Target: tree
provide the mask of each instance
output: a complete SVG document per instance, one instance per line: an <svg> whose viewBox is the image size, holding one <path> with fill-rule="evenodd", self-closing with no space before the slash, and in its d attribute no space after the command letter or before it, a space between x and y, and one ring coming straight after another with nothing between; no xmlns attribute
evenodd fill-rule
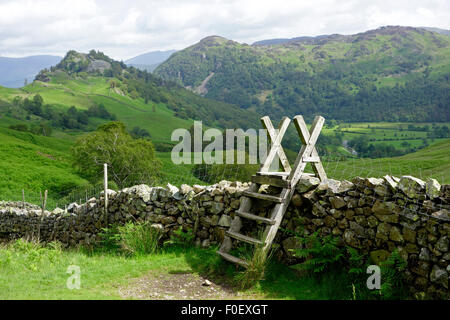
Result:
<svg viewBox="0 0 450 320"><path fill-rule="evenodd" d="M151 137L150 133L146 130L137 126L133 128L130 133L131 134L133 138L149 138Z"/></svg>
<svg viewBox="0 0 450 320"><path fill-rule="evenodd" d="M101 179L103 172L103 164L107 162L108 166L109 179L113 181L121 188L137 183L154 183L159 176L159 170L161 166L160 161L156 159L154 147L150 141L142 139L133 139L131 135L127 132L124 124L120 122L110 122L100 126L97 130L80 138L72 149L72 153L74 161L74 166L80 174L93 183L97 182Z"/></svg>
<svg viewBox="0 0 450 320"><path fill-rule="evenodd" d="M36 115L40 116L42 115L42 111L43 99L40 94L37 94L33 97L32 108L31 112Z"/></svg>

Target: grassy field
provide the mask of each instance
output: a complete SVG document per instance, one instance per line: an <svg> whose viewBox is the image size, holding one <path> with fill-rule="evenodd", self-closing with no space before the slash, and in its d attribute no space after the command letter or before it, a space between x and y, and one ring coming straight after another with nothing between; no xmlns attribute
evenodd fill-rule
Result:
<svg viewBox="0 0 450 320"><path fill-rule="evenodd" d="M129 129L138 126L147 130L155 141L170 141L172 131L178 128L188 128L192 125L192 121L185 120L174 116L174 113L161 103L157 104L150 102L147 105L142 98L133 99L126 95L122 95L109 89L109 84L105 78L99 77L88 77L85 79L60 79L56 77L51 82L47 83L36 81L23 88L17 89L12 89L0 87L0 96L4 100L11 102L15 96L27 97L39 93L43 98L45 103L54 105L62 109L67 109L74 106L80 109L87 109L91 106L98 104L103 104L109 112L115 114L120 121L124 122Z"/></svg>
<svg viewBox="0 0 450 320"><path fill-rule="evenodd" d="M0 164L0 200L22 200L22 189L25 190L26 200L35 203L40 203L40 191L49 190L49 208L70 191L77 190L92 189L91 185L74 171L71 165L69 150L74 142L66 137L62 139L51 137L45 137L4 128L0 126L0 153L2 157ZM444 139L414 153L395 158L361 159L354 158L346 159L334 158L324 162L325 170L330 178L341 179L351 179L356 176L371 177L381 177L387 174L399 176L404 175L411 175L424 179L428 177L436 178L441 183L450 183L450 167L448 159L450 152L450 139ZM192 170L194 165L177 165L172 162L170 152L157 152L156 157L162 161L162 175L159 185L165 185L169 182L174 185L179 186L183 184L208 184L194 176ZM233 180L233 168L223 166L223 170L214 170L214 177L208 177L209 172L200 173L207 180L219 181L224 179Z"/></svg>
<svg viewBox="0 0 450 320"><path fill-rule="evenodd" d="M449 160L450 148L450 139L446 139L413 153L398 157L373 159L354 159L339 161L340 160L324 162L325 170L330 178L341 179L350 179L355 176L370 177L381 177L387 174L399 176L406 175L411 175L423 179L430 177L437 179L441 183L450 183L450 164Z"/></svg>
<svg viewBox="0 0 450 320"><path fill-rule="evenodd" d="M211 280L218 289L218 294L224 293L227 299L352 299L352 289L344 274L331 274L318 278L306 276L300 277L291 269L275 261L269 263L265 278L255 286L249 289L240 289L233 284L234 276L239 272L234 265L229 264L218 258L213 249L183 249L175 248L163 250L156 254L128 257L112 252L92 252L80 249L62 250L56 245L44 247L19 240L15 243L0 247L0 299L133 299L133 296L125 296L121 293L138 279L145 276L150 285L148 291L156 290L157 280L166 277L175 281L187 274ZM70 274L67 273L68 267L74 265L80 267L80 289L68 289L66 284ZM216 270L222 270L225 272L207 271L213 265ZM220 296L209 296L213 299ZM198 290L205 289L199 286Z"/></svg>
<svg viewBox="0 0 450 320"><path fill-rule="evenodd" d="M322 132L324 135L333 135L338 132L343 134L343 139L348 141L363 136L367 137L371 144L379 144L381 143L393 146L398 149L413 148L420 148L424 146L424 140L429 144L445 140L441 138L429 138L427 131L418 131L417 128L422 128L427 126L431 131L434 125L450 127L450 123L439 123L435 124L431 123L420 123L384 122L371 123L369 122L362 122L360 123L344 123L331 127L325 127ZM416 128L410 128L411 124Z"/></svg>
<svg viewBox="0 0 450 320"><path fill-rule="evenodd" d="M356 176L369 177L382 177L387 174L399 176L406 175L412 175L424 179L431 177L436 179L441 183L450 183L450 164L447 157L450 153L450 139L441 139L441 141L435 143L430 146L413 153L398 157L370 159L368 158L352 158L336 156L324 157L323 162L326 172L329 178L350 180ZM171 162L170 152L159 152L158 156L162 161L163 165L163 169L168 181L175 185L186 183L196 183L205 184L192 176L192 169L193 165L176 165ZM216 170L214 180L218 182L233 175L229 168L224 168L222 172ZM312 168L308 165L306 171L312 172Z"/></svg>
<svg viewBox="0 0 450 320"><path fill-rule="evenodd" d="M61 197L61 192L85 185L87 181L81 178L73 171L68 153L70 145L67 141L54 138L34 135L30 133L21 132L0 127L0 152L1 156L0 167L0 195L2 200L22 200L22 189L24 189L27 201L39 203L39 191L49 190L49 194L50 202L57 198Z"/></svg>

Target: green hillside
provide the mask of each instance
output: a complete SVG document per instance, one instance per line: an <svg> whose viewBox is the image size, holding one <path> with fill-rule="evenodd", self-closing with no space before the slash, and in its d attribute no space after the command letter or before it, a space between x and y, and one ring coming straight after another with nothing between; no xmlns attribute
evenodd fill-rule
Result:
<svg viewBox="0 0 450 320"><path fill-rule="evenodd" d="M27 97L32 97L37 93L41 95L45 103L67 111L72 105L81 110L87 110L90 106L103 104L109 112L116 115L118 119L122 121L130 128L137 126L141 127L147 130L155 141L165 141L170 140L170 136L172 131L177 128L189 128L193 120L183 119L175 116L173 111L167 108L166 104L150 102L146 105L142 98L132 99L128 96L124 96L109 89L108 80L101 77L88 76L84 79L76 78L62 81L55 79L47 83L36 81L29 85L20 89L0 89L0 97L6 101L11 103L16 96ZM96 124L102 123L101 119L93 119L93 125L89 129L94 129ZM83 132L78 132L68 129L64 132L78 134Z"/></svg>
<svg viewBox="0 0 450 320"><path fill-rule="evenodd" d="M404 27L384 27L351 36L334 35L313 39L300 39L286 43L273 45L246 45L215 36L205 38L197 44L175 53L155 70L156 74L179 83L205 96L238 105L243 108L278 117L302 114L310 117L314 114L320 114L330 118L348 121L410 121L415 122L450 121L449 103L450 99L450 37L418 28Z"/></svg>
<svg viewBox="0 0 450 320"><path fill-rule="evenodd" d="M145 132L157 148L169 149L172 131L179 128L190 128L194 120L203 120L205 127L212 126L221 128L257 126L258 118L253 112L242 110L235 106L201 97L171 82L165 81L111 59L99 52L92 51L88 54L82 54L71 50L57 66L41 71L34 82L22 88L15 89L0 87L0 148L3 156L0 162L0 199L21 200L24 188L26 201L39 203L40 191L48 190L51 204L77 189L94 187L76 174L72 167L70 148L79 136L94 130L102 123L113 120L123 121L129 131L137 127L139 132ZM160 183L166 183L183 174L190 177L192 183L201 182L193 177L189 169L177 168L167 161L163 161L164 165Z"/></svg>
<svg viewBox="0 0 450 320"><path fill-rule="evenodd" d="M63 197L75 188L88 185L88 182L77 175L72 168L70 158L68 153L71 143L65 140L49 137L38 136L30 133L20 132L0 127L0 153L2 156L0 163L0 199L5 200L22 200L22 188L25 192L25 199L30 202L39 203L39 191L48 190L50 201Z"/></svg>
<svg viewBox="0 0 450 320"><path fill-rule="evenodd" d="M334 159L334 161L325 161L324 166L327 173L330 178L339 179L350 179L356 176L369 177L382 177L387 174L394 175L399 177L403 175L412 175L424 179L431 177L436 179L441 183L450 184L450 163L447 158L450 153L450 139L445 139L420 150L400 157L372 159L354 159L339 161L339 159Z"/></svg>
<svg viewBox="0 0 450 320"><path fill-rule="evenodd" d="M100 53L94 53L98 59L91 61L97 63L101 62L110 64L109 70L91 69L89 62L86 70L71 61L80 57L90 57L72 51L55 67L41 72L33 83L19 89L11 89L0 87L0 114L28 122L33 119L38 122L48 120L53 127L60 127L66 132L72 129L81 129L81 131L91 131L103 120L99 119L90 119L89 124L82 127L70 126L66 124L55 125L54 117L44 117L45 109L41 112L31 112L31 119L29 114L19 114L16 101L19 97L23 102L27 97L30 101L38 93L43 99L44 105L65 113L72 105L79 111L88 109L95 106L103 105L109 113L115 115L117 119L124 122L130 129L137 126L148 131L154 141L169 141L172 131L177 128L189 128L192 124L192 120L203 120L206 125L220 127L245 127L253 126L258 123L256 115L252 112L243 110L235 106L201 97L173 83L164 82L148 73L124 66L119 63L108 58ZM110 70L116 70L117 74L109 74Z"/></svg>

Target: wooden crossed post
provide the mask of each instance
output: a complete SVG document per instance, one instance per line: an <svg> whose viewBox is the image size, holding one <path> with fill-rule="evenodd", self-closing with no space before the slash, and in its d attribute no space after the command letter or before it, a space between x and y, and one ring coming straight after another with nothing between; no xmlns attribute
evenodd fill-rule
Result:
<svg viewBox="0 0 450 320"><path fill-rule="evenodd" d="M322 182L327 179L327 177L315 146L325 120L322 116L316 116L311 127L310 131L308 131L306 124L302 116L299 115L294 118L294 123L303 145L296 159L294 166L294 170L289 177L291 185L295 186L302 174L308 162L312 164L313 169Z"/></svg>
<svg viewBox="0 0 450 320"><path fill-rule="evenodd" d="M296 159L292 170L281 144L282 139L291 120L285 116L280 122L277 134L268 116L261 118L263 125L267 130L271 144L271 148L259 171L252 178L252 184L249 189L245 191L235 216L218 252L224 259L247 268L248 262L228 253L232 248L232 239L249 243L260 246L266 255L271 246L286 210L295 191L295 186L304 173L307 163L311 163L315 174L323 181L327 179L326 175L315 146L325 120L322 116L316 116L309 131L302 116L294 116L294 123L303 145ZM241 217L266 224L262 239L258 239L239 233L242 226ZM262 217L251 212L252 204L257 199L275 202L268 217ZM282 189L278 196L259 193L259 189L262 184L268 184ZM270 167L277 154L285 172L269 172Z"/></svg>
<svg viewBox="0 0 450 320"><path fill-rule="evenodd" d="M286 172L290 172L291 168L289 162L281 145L281 141L291 121L288 117L283 117L279 125L278 130L278 134L276 133L271 121L269 117L265 115L261 120L263 126L267 131L269 138L271 142L271 148L264 162L261 167L259 172L268 172L269 168L275 157L278 154L280 162L282 166Z"/></svg>

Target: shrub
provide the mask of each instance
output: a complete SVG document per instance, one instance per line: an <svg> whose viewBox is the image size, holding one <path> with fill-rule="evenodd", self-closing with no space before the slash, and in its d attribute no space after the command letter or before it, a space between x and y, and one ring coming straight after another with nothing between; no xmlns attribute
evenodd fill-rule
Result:
<svg viewBox="0 0 450 320"><path fill-rule="evenodd" d="M72 150L75 168L87 179L93 183L102 177L103 173L103 164L108 163L108 171L111 178L120 188L139 183L143 181L150 183L158 177L161 164L156 158L153 145L150 141L141 139L133 139L131 135L125 130L125 125L120 122L111 122L102 125L94 132L92 132L78 139Z"/></svg>
<svg viewBox="0 0 450 320"><path fill-rule="evenodd" d="M152 254L157 252L159 246L159 242L162 237L162 231L146 222L144 223L139 223L135 224L130 222L123 226L119 226L118 229L120 248L126 253L134 255L148 254Z"/></svg>
<svg viewBox="0 0 450 320"><path fill-rule="evenodd" d="M56 241L44 244L34 240L29 241L21 238L7 245L2 250L5 254L0 255L0 266L8 264L13 261L12 257L17 253L22 254L24 259L23 267L28 270L33 271L37 271L41 269L46 265L50 264L51 265L57 264L62 253L62 244Z"/></svg>

